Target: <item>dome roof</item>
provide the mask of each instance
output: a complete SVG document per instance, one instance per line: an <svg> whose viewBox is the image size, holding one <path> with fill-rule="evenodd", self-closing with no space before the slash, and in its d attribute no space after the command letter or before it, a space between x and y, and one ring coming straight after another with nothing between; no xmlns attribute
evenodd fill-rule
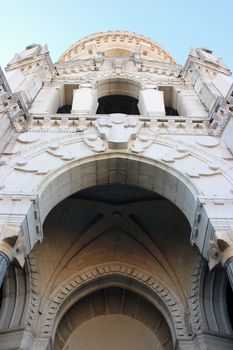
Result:
<svg viewBox="0 0 233 350"><path fill-rule="evenodd" d="M153 40L138 34L132 32L122 31L110 31L106 32L103 32L91 35L84 38L74 44L62 54L59 60L59 63L74 61L80 59L95 58L99 52L104 53L105 56L110 57L128 57L136 53L145 59L168 63L172 64L176 64L176 62L169 52Z"/></svg>

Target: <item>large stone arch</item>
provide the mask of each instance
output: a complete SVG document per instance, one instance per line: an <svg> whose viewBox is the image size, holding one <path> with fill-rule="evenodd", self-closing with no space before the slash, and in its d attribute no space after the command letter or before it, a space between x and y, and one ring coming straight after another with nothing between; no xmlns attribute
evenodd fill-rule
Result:
<svg viewBox="0 0 233 350"><path fill-rule="evenodd" d="M111 341L107 341L113 346L117 339L122 338L122 346L117 345L120 349L125 346L129 348L128 342L134 350L137 346L140 350L142 345L137 343L148 343L148 337L153 345L152 349L159 345L162 349L168 350L174 348L170 330L166 322L160 312L150 303L140 296L127 289L116 287L106 287L90 294L83 298L69 309L58 325L54 342L54 350L59 350L63 348L72 341L74 344L74 340L82 342L80 338L80 330L82 335L84 329L94 323L99 328L97 332L101 331L108 336L110 329L104 330L108 324L114 320L113 331ZM138 324L137 331L134 336L127 337L129 332L126 329L127 322L130 330ZM138 332L142 331L141 327L142 325L152 332L153 338L149 332L144 336L137 336ZM105 342L103 333L99 340ZM120 329L122 333L120 337L119 333ZM108 323L103 325L103 321ZM68 326L72 323L72 327ZM114 334L117 336L115 340ZM131 322L135 320L138 322ZM135 336L137 339L135 343ZM122 324L124 321L124 327Z"/></svg>
<svg viewBox="0 0 233 350"><path fill-rule="evenodd" d="M50 293L46 294L43 291L43 295L38 298L40 286L40 279L36 280L35 278L38 277L37 270L34 262L37 260L32 257L36 254L36 249L40 247L39 245L29 256L29 260L32 271L31 275L34 294L32 300L27 326L35 333L36 329L40 330L43 324L49 326L49 322L53 319L56 307L57 302L63 302L64 291L70 290L70 286L73 286L73 292L79 299L82 294L82 289L85 285L90 283L92 279L85 281L85 273L88 279L89 277L93 277L93 280L100 284L101 280L106 277L112 278L113 287L116 283L116 278L126 277L131 282L127 282L131 285L132 281L137 282L139 279L140 284L150 290L151 288L149 284L155 279L157 285L153 284L155 289L156 285L158 290L154 291L154 297L151 298L159 301L155 303L160 305L161 301L169 311L169 315L173 309L172 316L165 318L172 324L171 328L174 329L174 324L173 318L177 319L177 332L179 332L181 338L185 337L180 333L184 332L183 327L179 327L185 323L186 334L190 331L189 327L186 323L187 321L186 317L187 313L186 303L180 295L176 294L176 292L171 291L171 286L166 286L162 281L155 278L155 267L153 273L150 271L144 271L139 268L139 263L135 266L133 272L131 264L125 264L124 259L118 263L114 261L111 263L103 265L106 267L106 272L100 265L100 270L96 272L96 267L88 268L83 276L82 270L80 271L83 282L83 286L76 285L75 279L75 275L71 275L71 280L69 284L65 285L65 280L59 286L61 294L56 295L51 292L59 279L58 277L54 282L54 274L57 274L56 269L53 270L53 274L49 280L49 285L46 285L46 290L50 290ZM78 252L81 249L77 249L76 241L72 246L67 255L65 262L58 257L58 269L62 269L65 264L72 259L76 251L78 257ZM40 254L43 250L44 245L46 242L47 232L45 228L44 242L41 246L41 249L37 255L37 259L39 263L38 257L40 257L42 262L44 258ZM87 240L89 235L84 232L81 244L87 247ZM70 293L66 298L69 308L72 297ZM147 244L147 249L148 251L148 243L150 246L151 250L153 245L149 242L147 243L144 239L143 245ZM50 332L42 335L48 340L50 337ZM51 304L51 308L46 302L52 300L56 302ZM42 318L48 310L48 315L47 319L42 319ZM174 330L174 340L176 337L176 331ZM164 296L164 302L160 297L160 291L163 299ZM122 270L119 270L119 266L123 266ZM143 280L149 278L148 283ZM171 301L175 298L175 304ZM171 306L166 306L166 302ZM95 275L99 272L99 276ZM50 282L51 280L52 286L50 286ZM77 288L75 292L75 284ZM158 259L161 259L158 254ZM188 238L186 242L188 245ZM37 285L38 290L35 289ZM121 187L127 187L126 185ZM52 244L50 248L53 248ZM160 263L163 263L162 259ZM108 268L109 265L112 268ZM92 270L94 271L92 276ZM132 273L132 279L130 276ZM156 297L157 293L159 297ZM42 339L38 339L39 342ZM138 291L136 287L136 292ZM128 267L128 270L125 268ZM106 188L108 188L107 184ZM70 219L72 221L71 216Z"/></svg>
<svg viewBox="0 0 233 350"><path fill-rule="evenodd" d="M28 147L26 156L28 160L15 158L16 164L7 170L2 188L4 192L2 203L2 214L8 213L14 202L14 209L4 228L4 237L13 237L14 253L9 249L8 245L2 244L2 249L11 260L13 256L22 266L25 257L32 249L36 242L43 239L42 228L43 221L50 210L59 202L73 193L81 189L92 185L114 183L138 185L143 188L150 189L168 199L180 208L189 221L192 231L190 239L192 243L196 244L204 258L210 261L211 268L221 261L223 247L218 247L217 239L224 240L228 248L231 232L231 179L227 169L223 169L215 164L209 154L203 156L195 145L193 149L183 146L178 142L168 142L165 138L160 140L153 140L154 132L145 125L141 129L135 141L131 142L130 151L122 150L107 149L103 142L98 135L87 132L79 134L61 136L55 134L52 142L43 144L39 143L34 147ZM201 140L197 139L196 144L216 146L216 141L208 137ZM35 133L29 133L26 142L33 142L46 134L39 136ZM196 169L192 169L192 162L195 162ZM228 259L228 252L222 263ZM24 138L20 136L19 140L23 142ZM23 237L20 241L19 234ZM102 132L101 126L98 132ZM117 143L112 146L117 147ZM225 209L223 214L223 204ZM109 149L111 144L109 140Z"/></svg>
<svg viewBox="0 0 233 350"><path fill-rule="evenodd" d="M193 185L190 196L189 192L185 195L185 176L181 178L176 171L170 170L168 179L166 176L167 166L159 166L145 158L136 156L126 157L124 153L118 154L109 158L101 155L94 158L90 157L81 162L75 163L67 169L66 167L50 175L49 182L47 177L38 189L40 193L39 202L39 206L46 210L42 217L42 223L50 211L58 203L73 193L91 186L116 183L128 185L135 185L148 189L164 196L164 190L167 198L177 205L176 198L176 194L172 190L172 186L175 185L175 192L183 187L183 195L178 202L183 210L186 198L194 198L197 191ZM76 276L72 276L71 280L63 283L51 295L47 296L48 304L47 302L39 312L46 317L39 323L40 327L43 325L43 333L45 337L49 337L53 331L53 324L56 320L56 316L59 312L59 308L68 300L71 307L71 294L77 291L79 298L81 295L81 288L86 284L93 280L98 280L98 276L102 278L106 276L125 276L133 280L138 281L152 291L159 301L156 305L163 304L168 309L170 316L166 317L174 329L172 338L188 336L189 331L189 327L186 323L182 302L176 295L171 294L168 287L164 286L161 282L154 280L154 277L145 272L140 271L136 268L128 267L121 263L117 264L115 263L97 268L93 266L93 271L89 270L85 273L81 273ZM170 183L171 187L166 189L165 183ZM74 171L73 176L70 172Z"/></svg>
<svg viewBox="0 0 233 350"><path fill-rule="evenodd" d="M117 183L129 185L134 185L149 189L164 196L164 192L167 198L174 203L179 204L183 210L185 198L195 198L195 193L197 190L194 185L190 191L192 197L189 197L189 192L185 195L186 177L179 177L178 173L170 167L169 178L166 177L168 166L160 165L154 162L150 162L148 159L136 156L126 157L124 153L119 153L109 158L102 155L92 158L87 158L82 162L73 162L72 166L62 168L46 177L42 184L37 188L40 194L39 201L39 206L45 210L43 218L40 222L43 222L47 215L54 206L68 196L82 189L99 184L106 184ZM60 306L55 301L63 302L66 292L71 291L70 286L74 286L78 280L83 278L83 284L89 283L86 279L96 279L98 274L103 275L122 276L125 274L126 276L139 281L150 289L154 290L155 295L158 295L165 307L168 308L174 329L174 337L179 337L188 336L189 330L184 316L184 312L181 300L177 296L171 295L169 289L151 276L136 269L123 267L119 269L120 264L115 266L114 264L102 269L94 269L93 275L90 270L86 273L86 277L82 274L76 278L73 276L71 281L67 285L63 283L58 289L57 294L53 294L48 297L48 301L53 301L51 305L47 305L40 311L41 315L48 311L48 317L44 319L43 324L45 337L50 336L52 324L56 315L56 308ZM179 192L183 188L183 199L181 195L181 202L176 202L176 196L174 192L172 194L172 185L177 192L178 181L180 182L179 187ZM30 313L31 317L35 315L36 309ZM170 189L164 185L170 181ZM82 287L77 284L76 287L78 291ZM156 180L161 180L155 185L153 185ZM75 175L70 175L73 170ZM70 300L70 294L67 299Z"/></svg>
<svg viewBox="0 0 233 350"><path fill-rule="evenodd" d="M30 233L21 221L20 228L24 236L26 247L24 248L28 254L37 241L43 239L42 228L43 221L50 210L59 202L73 193L81 189L92 185L114 183L138 185L143 188L150 189L168 199L180 208L189 221L192 231L191 242L196 244L204 258L213 260L213 267L221 258L221 253L213 244L211 256L210 252L209 239L215 241L217 236L227 241L231 223L231 198L222 199L221 194L229 196L231 181L226 171L222 171L199 153L175 143L144 141L144 133L142 141L136 140L131 148L133 152L107 150L103 153L104 148L95 145L100 140L92 141L91 134L87 133L82 136L75 135L70 140L70 136L63 136L59 142L43 145L39 144L36 148L30 148L27 155L29 162L17 160L17 165L8 171L4 181L6 185L14 180L12 189L7 191L3 198L6 203L1 212L8 211L12 201L15 203L13 215L24 215L26 221L30 222ZM10 235L17 238L19 234L19 228L15 223L21 217L17 216L12 232L12 222L5 223L7 228L10 224ZM22 249L18 249L14 256L23 265ZM189 170L191 161L196 162L197 169ZM49 163L46 168L40 166L42 160ZM145 150L143 155L137 147L143 147L141 151L148 147L150 151ZM222 206L225 205L225 215L223 215ZM211 185L206 186L207 178ZM9 236L6 229L5 237ZM12 255L6 248L6 253ZM221 187L216 184L221 182ZM187 162L188 168L184 167ZM79 152L83 152L82 157Z"/></svg>
<svg viewBox="0 0 233 350"><path fill-rule="evenodd" d="M173 167L166 164L149 159L145 157L118 152L107 156L103 155L99 155L74 162L67 169L66 165L56 170L44 179L38 188L41 222L43 223L47 215L54 206L72 194L84 188L99 185L115 183L130 185L135 185L155 192L169 200L181 210L187 218L192 228L195 219L195 215L198 204L198 197L199 193L198 189L187 176L179 172Z"/></svg>

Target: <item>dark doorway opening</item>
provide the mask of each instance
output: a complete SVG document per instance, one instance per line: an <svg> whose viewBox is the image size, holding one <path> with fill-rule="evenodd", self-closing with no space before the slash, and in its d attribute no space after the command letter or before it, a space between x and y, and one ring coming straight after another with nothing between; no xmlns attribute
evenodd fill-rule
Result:
<svg viewBox="0 0 233 350"><path fill-rule="evenodd" d="M99 98L98 103L99 101L99 105L97 110L97 114L104 114L121 113L131 115L140 115L139 110L137 105L139 101L135 98L129 96L121 95L109 95L111 96L106 96Z"/></svg>
<svg viewBox="0 0 233 350"><path fill-rule="evenodd" d="M165 106L166 115L169 116L178 116L179 115L177 111L177 109L176 111L173 107L167 106L166 108Z"/></svg>
<svg viewBox="0 0 233 350"><path fill-rule="evenodd" d="M57 113L62 114L70 114L71 112L71 110L72 106L70 105L64 105L60 107L59 108L57 111Z"/></svg>

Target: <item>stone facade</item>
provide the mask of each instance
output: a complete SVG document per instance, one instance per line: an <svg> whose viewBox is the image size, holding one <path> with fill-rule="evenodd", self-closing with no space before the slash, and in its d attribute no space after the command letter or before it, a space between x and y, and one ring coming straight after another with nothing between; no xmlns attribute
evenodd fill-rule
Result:
<svg viewBox="0 0 233 350"><path fill-rule="evenodd" d="M17 54L7 66L5 75L0 69L0 152L0 278L1 286L0 319L0 350L68 350L117 349L214 349L232 349L233 345L233 155L233 82L230 72L221 59L205 48L192 49L184 66L178 65L170 54L154 41L143 36L128 32L115 31L96 34L85 38L68 49L55 64L51 61L47 46L34 44Z"/></svg>

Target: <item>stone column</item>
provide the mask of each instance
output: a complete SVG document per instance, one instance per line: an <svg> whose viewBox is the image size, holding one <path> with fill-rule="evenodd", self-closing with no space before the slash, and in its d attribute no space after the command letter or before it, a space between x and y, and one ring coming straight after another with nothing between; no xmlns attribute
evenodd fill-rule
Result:
<svg viewBox="0 0 233 350"><path fill-rule="evenodd" d="M1 286L3 281L8 267L10 263L10 259L9 258L4 252L0 251L0 288Z"/></svg>
<svg viewBox="0 0 233 350"><path fill-rule="evenodd" d="M13 259L13 250L11 246L7 243L3 241L1 242L0 243L0 288L2 284L8 267L10 263Z"/></svg>
<svg viewBox="0 0 233 350"><path fill-rule="evenodd" d="M231 257L231 258L227 260L224 266L226 270L229 281L231 285L232 291L233 289L233 257Z"/></svg>
<svg viewBox="0 0 233 350"><path fill-rule="evenodd" d="M223 228L223 227L218 228L216 225L214 228L215 240L210 240L209 245L209 253L210 251L209 264L210 270L211 270L220 263L225 270L227 274L232 290L233 292L233 243L232 245L233 239L233 226L231 221L230 225ZM232 213L232 210L229 212Z"/></svg>

